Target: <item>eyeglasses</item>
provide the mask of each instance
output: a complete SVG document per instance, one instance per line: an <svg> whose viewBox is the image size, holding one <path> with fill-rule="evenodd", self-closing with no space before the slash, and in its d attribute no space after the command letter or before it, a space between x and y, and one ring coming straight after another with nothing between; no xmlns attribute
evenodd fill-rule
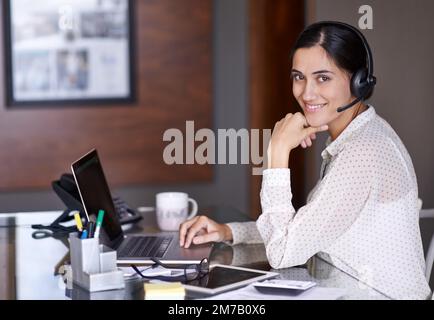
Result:
<svg viewBox="0 0 434 320"><path fill-rule="evenodd" d="M209 272L209 263L207 258L202 259L199 264L183 265L169 265L162 263L159 259L155 258L150 259L155 263L151 266L150 266L143 270L139 270L139 268L135 265L131 265L135 272L141 277L145 279L156 279L166 281L174 281L189 282L203 279ZM143 271L153 268L157 267L158 266L168 269L182 269L182 275L166 276L148 276L143 274Z"/></svg>

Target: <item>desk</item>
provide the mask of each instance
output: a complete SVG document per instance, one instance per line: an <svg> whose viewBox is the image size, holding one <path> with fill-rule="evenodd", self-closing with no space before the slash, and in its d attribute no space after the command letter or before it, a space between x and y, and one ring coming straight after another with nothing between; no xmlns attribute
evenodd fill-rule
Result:
<svg viewBox="0 0 434 320"><path fill-rule="evenodd" d="M142 282L137 278L126 280L126 289L94 293L90 294L83 290L76 288L70 290L66 288L60 276L54 276L54 270L56 265L68 252L67 242L50 238L36 240L32 238L33 229L29 225L38 223L49 224L62 212L51 211L49 212L36 212L5 214L0 214L0 299L143 299L143 289ZM346 293L342 299L388 299L375 290L359 283L357 280L318 257L313 257L305 267L297 267L277 270L284 279L316 281L320 286L344 288ZM265 249L263 245L239 245L232 247L220 243L215 246L210 258L211 262L250 267L266 270L270 269L265 257ZM201 212L220 222L239 221L249 221L248 217L242 213L233 209L224 207L215 207L207 209ZM154 212L143 213L144 218L126 232L136 232L142 230L149 232L157 231Z"/></svg>

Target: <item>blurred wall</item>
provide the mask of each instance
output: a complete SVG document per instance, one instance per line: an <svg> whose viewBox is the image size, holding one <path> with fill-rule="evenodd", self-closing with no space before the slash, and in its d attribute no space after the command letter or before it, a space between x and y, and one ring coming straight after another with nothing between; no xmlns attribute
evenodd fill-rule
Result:
<svg viewBox="0 0 434 320"><path fill-rule="evenodd" d="M398 134L411 155L417 176L419 187L419 196L424 202L423 208L434 208L434 135L433 131L434 109L434 61L431 56L434 51L434 38L432 34L434 27L433 13L434 9L434 2L429 0L417 0L413 1L403 0L362 1L356 0L307 0L307 18L308 22L324 20L340 20L357 26L360 15L358 11L359 7L366 4L371 6L373 10L373 30L362 30L372 48L374 59L374 72L378 79L374 94L369 102L374 105L378 114L388 121ZM317 179L321 161L320 153L323 149L326 135L322 134L312 150L308 151L309 163L307 170L308 179L307 188L311 189Z"/></svg>
<svg viewBox="0 0 434 320"><path fill-rule="evenodd" d="M147 183L212 182L212 165L191 165L167 166L162 160L164 144L161 138L168 128L179 128L184 132L186 119L194 119L196 127L208 128L212 126L212 32L213 0L160 0L131 2L133 11L132 50L132 87L135 98L129 103L116 99L99 106L84 99L80 102L67 101L67 105L52 101L34 103L30 106L12 106L6 87L11 87L8 80L13 68L7 58L0 66L0 105L0 171L0 191L47 190L51 181L67 170L70 162L93 148L97 148L103 162L106 175L112 186L140 185ZM81 83L84 90L91 92L100 86L120 86L110 78L119 78L115 70L108 67L114 60L117 66L121 66L122 61L115 51L102 53L94 47L96 43L80 35L78 29L69 33L58 32L47 36L43 32L26 39L30 29L50 30L50 17L55 14L58 1L42 1L34 19L28 17L20 28L19 16L24 13L26 0L13 0L16 18L11 30L15 36L13 61L28 71L24 73L17 68L13 81L22 80L21 94L41 82L52 80L62 62L54 56L63 52L85 54L83 69L74 69L73 64L67 64L69 72L81 72L77 75L57 73L60 87L62 83L74 86L74 79L88 80ZM0 23L0 43L4 34L6 40L11 31L7 23ZM122 46L122 41L106 39L100 45ZM32 49L36 44L40 49L46 48L47 60L40 56ZM8 7L0 7L0 20L8 21ZM77 14L81 15L87 9L77 4ZM7 43L1 55L9 58ZM20 60L21 54L30 55L30 60ZM52 11L44 11L43 4L48 5ZM68 82L61 80L64 75ZM82 26L87 25L84 18ZM53 83L47 88L54 88Z"/></svg>
<svg viewBox="0 0 434 320"><path fill-rule="evenodd" d="M214 110L213 123L214 129L221 128L247 128L247 84L246 44L247 21L247 0L219 0L214 2L213 59L213 106ZM240 165L216 165L214 169L214 179L211 183L176 184L153 186L149 185L138 187L121 188L113 190L113 194L121 196L133 207L141 205L148 206L153 206L155 193L162 191L182 191L187 192L199 202L199 207L213 204L228 205L246 212L248 204L248 198L247 175L249 167ZM8 212L42 210L63 209L63 204L50 189L46 191L6 192L0 193L0 212ZM69 166L66 162L65 169Z"/></svg>

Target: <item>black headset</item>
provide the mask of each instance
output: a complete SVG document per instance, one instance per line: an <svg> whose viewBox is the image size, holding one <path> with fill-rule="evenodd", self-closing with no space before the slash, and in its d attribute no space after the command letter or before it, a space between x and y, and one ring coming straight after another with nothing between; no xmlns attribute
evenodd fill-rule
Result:
<svg viewBox="0 0 434 320"><path fill-rule="evenodd" d="M350 83L350 87L351 93L356 99L352 101L352 102L337 109L337 112L342 112L353 106L357 103L364 100L372 91L376 83L376 78L373 74L373 62L372 53L368 43L366 39L362 33L356 28L346 23L334 21L323 21L312 24L308 28L314 26L342 26L355 33L361 40L365 49L367 58L366 66L357 70L352 76Z"/></svg>

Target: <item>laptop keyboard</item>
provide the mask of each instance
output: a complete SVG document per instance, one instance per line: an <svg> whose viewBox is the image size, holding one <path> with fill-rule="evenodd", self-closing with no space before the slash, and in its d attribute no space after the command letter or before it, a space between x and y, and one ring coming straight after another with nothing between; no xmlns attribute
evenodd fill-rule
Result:
<svg viewBox="0 0 434 320"><path fill-rule="evenodd" d="M125 238L126 243L121 249L119 253L121 257L152 257L161 258L165 254L172 239L172 237L141 236L133 236Z"/></svg>

